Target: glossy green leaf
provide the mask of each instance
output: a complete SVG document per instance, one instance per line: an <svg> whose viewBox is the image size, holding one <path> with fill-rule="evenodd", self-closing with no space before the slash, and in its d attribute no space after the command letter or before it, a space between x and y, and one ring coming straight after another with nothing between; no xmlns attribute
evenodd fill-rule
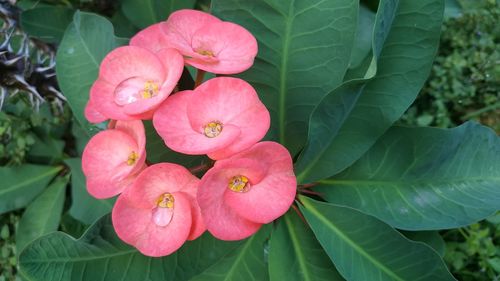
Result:
<svg viewBox="0 0 500 281"><path fill-rule="evenodd" d="M374 55L380 53L380 57L375 56L377 64L376 75L364 88L355 106L341 126L336 135L332 137L320 147L311 147L308 152L315 156L307 158L314 160L301 165L299 176L303 182L310 182L325 178L336 174L349 166L363 155L376 141L403 113L413 101L420 90L428 75L439 43L439 34L441 26L443 7L443 0L401 1L388 1L381 1L382 8L397 7L389 31L383 28L377 28L380 17L377 15L374 37ZM323 134L330 124L320 124L315 126L318 130L309 132L312 143ZM383 27L390 23L391 18L389 14L381 23ZM377 39L386 37L386 40Z"/></svg>
<svg viewBox="0 0 500 281"><path fill-rule="evenodd" d="M19 223L16 233L16 248L18 254L30 242L43 235L58 229L65 198L66 187L69 177L59 177L26 208Z"/></svg>
<svg viewBox="0 0 500 281"><path fill-rule="evenodd" d="M353 207L375 216L396 228L410 230L429 230L461 227L487 217L500 208L500 139L491 129L472 122L453 129L393 127L360 159L346 171L331 179L323 180L317 189L329 202Z"/></svg>
<svg viewBox="0 0 500 281"><path fill-rule="evenodd" d="M51 164L61 163L59 162L63 157L63 150L66 143L62 140L49 135L45 135L41 137L34 135L35 143L31 146L29 152L28 150L27 158L30 163Z"/></svg>
<svg viewBox="0 0 500 281"><path fill-rule="evenodd" d="M50 43L58 43L62 38L67 27L72 21L75 10L66 7L56 6L50 6L46 7L39 7L21 12L21 26L23 30L31 36Z"/></svg>
<svg viewBox="0 0 500 281"><path fill-rule="evenodd" d="M249 238L246 239L238 248L222 258L198 275L189 281L238 281L242 280L249 281L264 281L269 280L267 268L267 264L265 261L265 244L270 234L270 226L264 226L255 234Z"/></svg>
<svg viewBox="0 0 500 281"><path fill-rule="evenodd" d="M288 148L294 156L306 143L307 120L312 110L326 94L339 86L347 69L356 30L359 1L349 0L326 1L316 0L298 0L292 1L270 0L255 1L239 0L212 0L212 11L217 16L244 26L257 38L259 45L259 52L253 67L238 76L252 84L271 113L271 127L267 139L278 140Z"/></svg>
<svg viewBox="0 0 500 281"><path fill-rule="evenodd" d="M187 280L206 269L213 264L223 259L224 256L239 246L240 242L221 241L214 238L207 233L193 242L188 242L179 250L169 256L158 258L145 257L136 250L122 242L116 235L113 229L110 216L105 216L94 224L80 239L76 240L72 237L62 232L57 232L44 236L28 245L20 255L19 261L21 272L31 281L85 281L90 280L113 281L135 281L139 280L160 281L180 281Z"/></svg>
<svg viewBox="0 0 500 281"><path fill-rule="evenodd" d="M192 9L196 1L194 0L143 0L139 1L135 0L122 0L122 4L121 7L124 14L133 24L140 28L144 28L155 23L166 20L170 13L176 10L183 9Z"/></svg>
<svg viewBox="0 0 500 281"><path fill-rule="evenodd" d="M422 243L410 241L394 229L373 217L350 208L318 202L302 196L301 201L304 205L300 207L305 217L319 241L336 266L340 273L348 280L370 281L407 280L418 281L429 280L427 281L455 280L448 271L444 263L436 252L426 245Z"/></svg>
<svg viewBox="0 0 500 281"><path fill-rule="evenodd" d="M93 223L102 216L109 213L113 206L115 199L97 199L91 196L87 191L85 177L82 171L81 164L81 158L74 158L70 159L66 159L65 162L71 169L71 194L72 202L69 210L69 214L76 219L88 225Z"/></svg>
<svg viewBox="0 0 500 281"><path fill-rule="evenodd" d="M349 68L353 68L358 66L363 62L364 58L368 56L371 50L373 34L373 30L375 22L375 13L373 12L364 5L360 5L359 9L358 22L355 41L354 43L350 61Z"/></svg>
<svg viewBox="0 0 500 281"><path fill-rule="evenodd" d="M399 231L409 239L418 242L422 242L426 244L432 248L439 254L442 259L445 254L446 247L444 239L441 236L438 231Z"/></svg>
<svg viewBox="0 0 500 281"><path fill-rule="evenodd" d="M0 167L0 214L16 209L24 207L34 199L39 193L43 191L52 178L60 171L62 167L45 166L29 164L24 164L17 167Z"/></svg>
<svg viewBox="0 0 500 281"><path fill-rule="evenodd" d="M344 280L337 271L327 255L324 251L307 224L294 211L289 211L280 221L275 231L273 231L270 242L269 265L270 281L280 281L284 280L291 281L295 280L300 281L319 281L323 280L332 281L339 281Z"/></svg>
<svg viewBox="0 0 500 281"><path fill-rule="evenodd" d="M112 24L106 18L94 14L77 11L74 15L72 23L68 26L57 52L56 59L56 70L59 86L67 99L69 104L76 119L90 136L99 130L94 126L87 122L84 116L84 109L89 97L90 88L98 75L99 64L106 54L119 45L127 42L119 40L115 37Z"/></svg>

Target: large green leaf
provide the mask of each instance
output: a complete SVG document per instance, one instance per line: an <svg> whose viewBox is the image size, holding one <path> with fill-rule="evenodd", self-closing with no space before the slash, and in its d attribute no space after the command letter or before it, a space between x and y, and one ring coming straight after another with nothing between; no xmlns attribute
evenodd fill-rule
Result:
<svg viewBox="0 0 500 281"><path fill-rule="evenodd" d="M78 240L62 232L56 232L45 236L28 245L19 257L21 272L33 281L84 281L91 280L114 281L135 281L139 280L160 281L177 281L188 280L221 259L240 244L239 242L230 242L217 240L207 233L196 240L185 244L181 249L169 256L161 258L152 258L141 255L138 251L122 242L116 235L113 229L110 216L105 216L97 222Z"/></svg>
<svg viewBox="0 0 500 281"><path fill-rule="evenodd" d="M241 0L212 0L212 10L215 15L227 20L238 23L246 28L257 38L259 45L259 53L252 68L238 76L253 84L271 114L271 127L267 139L280 140L294 155L305 145L308 117L313 109L325 95L340 85L349 63L356 29L359 1L349 0L326 1L318 0L296 0L292 1L270 0L253 1Z"/></svg>
<svg viewBox="0 0 500 281"><path fill-rule="evenodd" d="M66 187L69 177L58 177L54 182L27 207L20 221L16 234L16 243L17 253L20 253L23 248L30 242L43 235L58 229L65 198Z"/></svg>
<svg viewBox="0 0 500 281"><path fill-rule="evenodd" d="M75 10L66 7L56 6L50 6L46 7L38 7L21 12L21 26L23 30L31 36L35 37L44 41L52 43L58 43L62 38L67 27L72 21Z"/></svg>
<svg viewBox="0 0 500 281"><path fill-rule="evenodd" d="M265 244L267 239L269 238L270 230L270 226L264 226L260 231L244 241L241 246L215 263L200 274L189 280L194 281L238 281L242 280L249 281L265 281L269 279L267 268L267 264L265 261Z"/></svg>
<svg viewBox="0 0 500 281"><path fill-rule="evenodd" d="M377 71L375 77L366 84L355 106L343 123L337 134L322 141L322 146L305 148L305 152L313 155L306 158L312 160L300 164L299 177L304 182L311 182L331 176L345 169L363 155L376 141L403 113L414 100L428 75L438 46L442 18L443 6L443 0L424 0L420 1L401 1L398 5L388 34L384 28L376 29L374 33L374 55L380 54L377 61ZM314 125L315 131L309 131L310 143L318 142L315 138L320 138L329 130L332 123ZM381 7L392 6L398 3L394 1L381 1ZM379 18L377 14L375 28L377 28ZM388 22L384 20L381 24L386 27ZM385 40L376 39L387 36Z"/></svg>
<svg viewBox="0 0 500 281"><path fill-rule="evenodd" d="M71 169L71 195L72 201L69 213L71 216L88 225L92 224L98 219L111 211L114 203L114 199L109 199L103 200L92 197L87 191L85 178L81 166L81 158L73 158L71 159L66 159L65 162Z"/></svg>
<svg viewBox="0 0 500 281"><path fill-rule="evenodd" d="M319 241L334 263L339 271L347 280L372 281L384 281L393 280L404 281L408 280L417 281L430 280L428 281L455 280L446 268L444 263L436 252L423 243L410 241L391 227L376 219L351 208L322 203L302 196L301 201L304 205L300 207L305 217Z"/></svg>
<svg viewBox="0 0 500 281"><path fill-rule="evenodd" d="M143 0L139 1L135 0L122 0L122 4L121 7L124 14L133 24L140 28L144 28L155 23L166 20L170 13L176 10L193 8L196 1L194 0Z"/></svg>
<svg viewBox="0 0 500 281"><path fill-rule="evenodd" d="M289 211L280 221L275 231L273 231L270 242L269 265L270 281L280 281L284 280L291 281L295 280L314 281L318 280L339 281L344 280L339 274L310 229L306 222L302 221L293 211Z"/></svg>
<svg viewBox="0 0 500 281"><path fill-rule="evenodd" d="M56 56L56 72L59 85L64 94L67 99L69 104L76 119L90 136L99 130L96 127L87 122L84 116L84 109L89 97L90 87L96 79L98 75L99 64L106 54L119 45L127 42L119 40L115 37L112 24L106 18L94 14L77 11L74 15L72 23L68 27L65 32Z"/></svg>
<svg viewBox="0 0 500 281"><path fill-rule="evenodd" d="M346 171L333 178L321 181L317 190L322 193L329 202L350 206L375 216L397 228L411 230L428 230L460 227L485 218L500 209L500 140L492 130L472 122L453 129L393 127L360 159Z"/></svg>
<svg viewBox="0 0 500 281"><path fill-rule="evenodd" d="M17 167L0 167L0 214L16 209L24 207L29 203L42 191L43 191L52 178L60 171L62 167L45 166L29 164L24 164Z"/></svg>

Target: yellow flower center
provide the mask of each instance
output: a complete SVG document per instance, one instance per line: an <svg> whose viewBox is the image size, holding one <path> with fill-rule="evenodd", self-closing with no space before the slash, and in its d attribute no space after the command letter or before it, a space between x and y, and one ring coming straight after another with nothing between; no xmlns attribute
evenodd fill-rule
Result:
<svg viewBox="0 0 500 281"><path fill-rule="evenodd" d="M215 55L212 51L201 49L195 51L197 52L197 53L204 56L211 57L215 57Z"/></svg>
<svg viewBox="0 0 500 281"><path fill-rule="evenodd" d="M156 202L158 207L161 208L167 208L171 209L175 206L174 205L175 200L173 195L169 193L165 193L158 197L158 198Z"/></svg>
<svg viewBox="0 0 500 281"><path fill-rule="evenodd" d="M228 188L233 191L236 192L246 192L248 191L250 187L248 181L249 181L247 177L240 175L239 175L231 178L228 184Z"/></svg>
<svg viewBox="0 0 500 281"><path fill-rule="evenodd" d="M213 138L218 136L221 132L223 128L223 126L220 122L216 121L213 121L204 126L204 135L209 138Z"/></svg>
<svg viewBox="0 0 500 281"><path fill-rule="evenodd" d="M151 80L149 80L144 83L144 88L141 92L140 90L140 94L143 99L147 99L151 98L155 96L159 93L159 84Z"/></svg>
<svg viewBox="0 0 500 281"><path fill-rule="evenodd" d="M139 155L134 151L132 151L129 155L127 161L127 165L131 166L135 164L139 157Z"/></svg>

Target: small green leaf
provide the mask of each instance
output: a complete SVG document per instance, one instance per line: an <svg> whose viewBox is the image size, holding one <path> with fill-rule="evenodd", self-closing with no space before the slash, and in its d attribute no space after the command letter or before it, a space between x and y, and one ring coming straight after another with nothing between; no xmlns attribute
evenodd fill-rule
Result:
<svg viewBox="0 0 500 281"><path fill-rule="evenodd" d="M67 27L72 21L75 10L69 8L58 6L50 6L46 7L37 7L32 9L26 10L21 13L21 26L23 30L31 36L50 43L58 43L62 38Z"/></svg>
<svg viewBox="0 0 500 281"><path fill-rule="evenodd" d="M327 255L324 251L312 232L306 222L303 221L294 213L290 210L280 221L277 228L272 234L270 242L269 267L270 281L280 281L284 280L291 281L295 280L300 281L326 280L331 281L340 281L344 280L337 271Z"/></svg>
<svg viewBox="0 0 500 281"><path fill-rule="evenodd" d="M487 217L500 209L500 140L493 130L475 123L470 122L453 129L393 127L360 159L348 169L334 178L321 181L316 191L322 193L329 202L353 207L375 216L389 224L400 229L413 230L431 230L461 227Z"/></svg>
<svg viewBox="0 0 500 281"><path fill-rule="evenodd" d="M69 211L70 215L88 225L93 223L102 216L109 213L113 206L115 199L97 199L91 196L87 191L85 177L82 171L80 158L74 158L70 159L66 159L65 162L71 169L71 193L72 203Z"/></svg>
<svg viewBox="0 0 500 281"><path fill-rule="evenodd" d="M192 9L196 1L194 0L143 0L139 1L135 0L122 0L122 4L121 7L124 14L134 25L140 28L144 28L155 23L166 20L172 11L183 9Z"/></svg>
<svg viewBox="0 0 500 281"><path fill-rule="evenodd" d="M201 273L189 280L192 281L233 281L247 280L264 281L269 280L267 265L265 261L265 244L270 234L270 226L265 226L259 230L259 232L242 242L242 244L238 248L222 258Z"/></svg>
<svg viewBox="0 0 500 281"><path fill-rule="evenodd" d="M30 202L42 191L43 191L52 178L63 168L59 166L57 167L28 164L24 164L17 167L0 167L0 214L16 209L24 207Z"/></svg>
<svg viewBox="0 0 500 281"><path fill-rule="evenodd" d="M122 40L118 40L115 36L112 24L106 18L94 14L77 11L74 15L73 20L66 30L56 55L56 72L60 88L61 88L76 119L89 136L95 134L99 129L87 122L84 116L84 109L88 101L90 88L97 78L100 63L106 54L121 44L127 43Z"/></svg>
<svg viewBox="0 0 500 281"><path fill-rule="evenodd" d="M356 30L359 1L347 0L326 1L320 0L297 0L293 1L271 0L256 1L240 0L212 0L212 11L218 17L241 25L250 31L258 40L259 48L258 55L253 66L238 76L247 81L255 87L260 97L271 113L271 128L266 139L277 140L288 148L294 156L306 143L307 121L313 109L325 95L340 85L348 66Z"/></svg>
<svg viewBox="0 0 500 281"><path fill-rule="evenodd" d="M382 281L393 280L404 281L408 280L419 281L455 280L448 271L444 263L436 252L429 247L422 243L410 241L391 227L376 219L351 208L323 203L304 197L299 197L304 206L299 206L319 241L336 266L339 271L347 280L374 281Z"/></svg>
<svg viewBox="0 0 500 281"><path fill-rule="evenodd" d="M65 198L66 185L67 185L69 178L67 177L57 177L51 185L32 202L26 209L20 221L16 234L16 243L17 253L20 253L23 248L30 242L43 235L58 229Z"/></svg>
<svg viewBox="0 0 500 281"><path fill-rule="evenodd" d="M105 216L94 224L80 239L76 240L72 237L62 232L55 232L42 237L29 244L20 255L19 260L21 272L31 281L83 281L92 280L115 281L135 281L139 280L160 281L182 281L187 280L225 258L227 254L239 246L240 242L221 241L214 238L207 233L194 241L188 241L176 252L168 256L160 258L153 258L144 256L135 249L124 243L117 237L113 229L110 216Z"/></svg>

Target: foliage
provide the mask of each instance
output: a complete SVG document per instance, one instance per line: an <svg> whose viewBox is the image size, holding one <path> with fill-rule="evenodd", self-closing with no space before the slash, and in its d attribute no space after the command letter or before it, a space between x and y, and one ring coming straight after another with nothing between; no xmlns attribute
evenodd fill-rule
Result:
<svg viewBox="0 0 500 281"><path fill-rule="evenodd" d="M13 279L17 262L13 255L18 255L21 272L31 280L136 280L143 277L152 280L365 280L454 280L441 258L442 242L436 230L461 227L444 233L448 243L444 259L454 274L464 280L496 279L499 273L498 244L499 223L492 219L487 223L473 224L498 210L499 183L497 162L500 156L500 141L492 131L473 122L451 130L392 126L412 102L426 79L437 48L443 2L438 0L409 1L381 0L377 13L348 1L213 0L212 12L223 19L241 24L258 38L260 50L254 67L240 75L254 86L271 111L273 128L267 139L282 141L296 157L296 171L299 176L298 196L293 210L244 241L232 242L219 241L207 233L197 240L188 243L172 255L156 259L144 256L117 238L108 213L115 201L98 201L87 195L79 157L88 138L106 126L87 124L82 113L90 86L95 79L100 61L112 49L125 43L138 29L168 16L167 11L150 9L169 2L175 8L178 1L148 0L144 6L128 0L121 6L114 1L45 1L41 4L23 0L29 20L49 25L40 29L27 27L31 35L43 39L48 30L65 31L50 34L52 43L59 44L57 73L60 85L76 118L69 133L68 112L58 116L47 104L34 115L21 99L11 98L0 113L0 134L2 142L0 158L3 164L27 166L35 163L55 172L37 187L38 192L17 207L28 204L21 220L15 215L2 215L0 278ZM445 24L440 55L421 97L402 119L405 124L451 126L475 116L489 125L486 110L494 110L498 99L498 30L498 9L493 8L452 19ZM206 164L206 158L184 157L165 148L148 123L146 135L154 140L147 149L149 162L167 161L192 165ZM62 6L71 12L44 22L37 8L50 9ZM18 233L25 250L16 252L12 234L17 223L28 233ZM188 2L182 4L207 9L207 1ZM9 168L1 167L10 183L17 180ZM358 24L373 32L359 32ZM64 189L69 176L72 188ZM37 215L38 209L51 210ZM186 71L182 79L191 80ZM88 12L74 12L81 7Z"/></svg>
<svg viewBox="0 0 500 281"><path fill-rule="evenodd" d="M447 241L445 260L450 266L451 272L461 280L467 281L492 280L500 280L500 243L500 217L498 214L489 219L460 229L446 232L444 236Z"/></svg>
<svg viewBox="0 0 500 281"><path fill-rule="evenodd" d="M484 8L480 9L465 10L463 15L447 20L443 26L440 48L429 79L416 102L402 119L402 123L423 126L453 127L469 119L478 120L500 132L500 63L500 52L498 48L500 41L500 27L498 23L500 19L500 4L493 1L468 1L477 4L483 2Z"/></svg>

